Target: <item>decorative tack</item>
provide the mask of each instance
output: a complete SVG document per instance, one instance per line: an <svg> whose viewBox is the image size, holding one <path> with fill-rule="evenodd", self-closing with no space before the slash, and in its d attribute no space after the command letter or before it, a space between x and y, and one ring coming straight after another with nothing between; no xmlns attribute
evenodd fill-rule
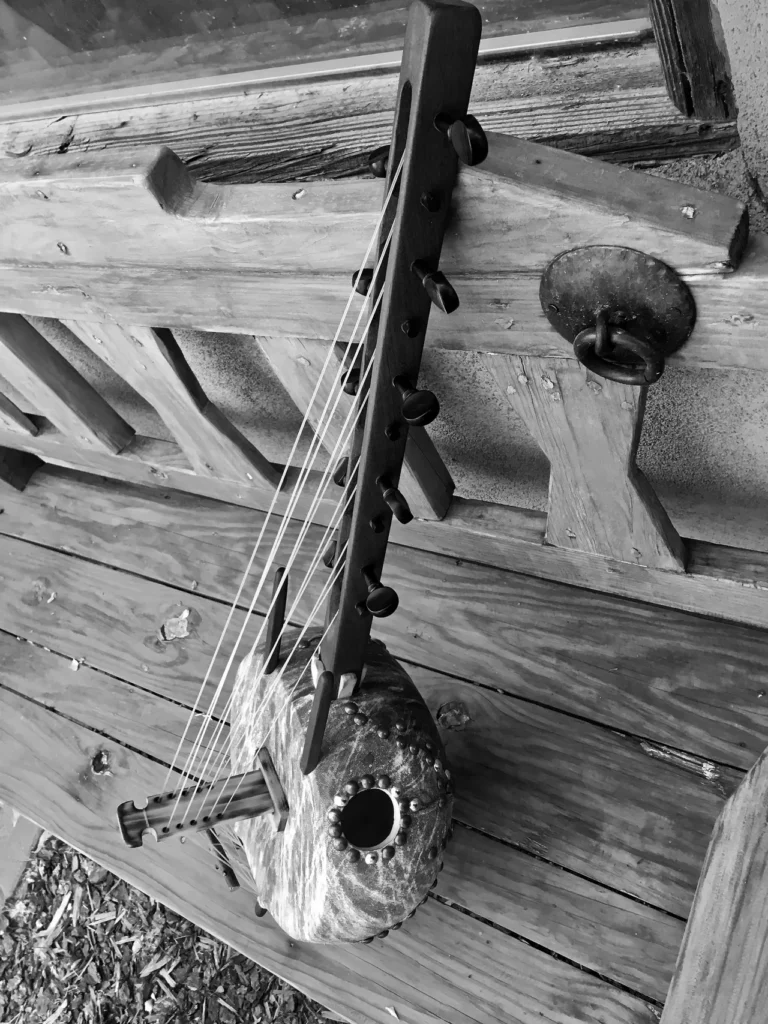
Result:
<svg viewBox="0 0 768 1024"><path fill-rule="evenodd" d="M443 765L439 758L435 758L433 767L436 772L438 772L442 769Z"/></svg>
<svg viewBox="0 0 768 1024"><path fill-rule="evenodd" d="M348 845L347 840L343 837L339 837L334 840L333 845L335 849L339 851L343 851L347 849Z"/></svg>
<svg viewBox="0 0 768 1024"><path fill-rule="evenodd" d="M350 848L348 852L348 859L351 863L355 863L359 862L361 856L360 851L354 848Z"/></svg>
<svg viewBox="0 0 768 1024"><path fill-rule="evenodd" d="M347 804L349 800L349 796L346 794L336 794L334 797L334 802L336 806L342 808Z"/></svg>
<svg viewBox="0 0 768 1024"><path fill-rule="evenodd" d="M434 761L433 757L430 753L426 752L424 754L424 760L428 765L432 765Z"/></svg>
<svg viewBox="0 0 768 1024"><path fill-rule="evenodd" d="M377 730L377 734L379 738L386 739L389 737L389 731L385 728L381 727Z"/></svg>
<svg viewBox="0 0 768 1024"><path fill-rule="evenodd" d="M407 741L402 737L397 737L396 742L397 747L401 749L405 749L407 745Z"/></svg>
<svg viewBox="0 0 768 1024"><path fill-rule="evenodd" d="M395 846L386 846L381 852L382 860L386 862L390 861L395 855Z"/></svg>
<svg viewBox="0 0 768 1024"><path fill-rule="evenodd" d="M361 778L360 783L363 789L368 789L372 788L375 784L375 778L371 775L367 774Z"/></svg>
<svg viewBox="0 0 768 1024"><path fill-rule="evenodd" d="M399 732L404 732L406 728L405 724L401 721L397 721L395 724L395 729Z"/></svg>
<svg viewBox="0 0 768 1024"><path fill-rule="evenodd" d="M359 726L362 726L366 724L368 720L366 715L358 712L354 715L353 720L354 723Z"/></svg>
<svg viewBox="0 0 768 1024"><path fill-rule="evenodd" d="M331 808L327 813L327 817L330 822L335 824L341 822L341 814L339 810L335 808Z"/></svg>
<svg viewBox="0 0 768 1024"><path fill-rule="evenodd" d="M357 713L359 709L357 704L351 701L347 701L343 706L344 713L351 715Z"/></svg>
<svg viewBox="0 0 768 1024"><path fill-rule="evenodd" d="M429 860L435 860L438 854L438 849L436 846L432 846L428 851L427 856Z"/></svg>
<svg viewBox="0 0 768 1024"><path fill-rule="evenodd" d="M414 917L416 913L416 909L414 909L407 915L407 919L410 919Z"/></svg>
<svg viewBox="0 0 768 1024"><path fill-rule="evenodd" d="M434 750L432 742L428 740L426 740L424 745L426 750L430 751Z"/></svg>
<svg viewBox="0 0 768 1024"><path fill-rule="evenodd" d="M387 937L390 931L385 929L377 934L377 937L382 939Z"/></svg>
<svg viewBox="0 0 768 1024"><path fill-rule="evenodd" d="M374 851L369 851L365 856L365 860L366 864L371 865L377 863L378 859L378 854Z"/></svg>
<svg viewBox="0 0 768 1024"><path fill-rule="evenodd" d="M399 801L401 794L401 788L398 786L393 786L390 788L390 792L393 798Z"/></svg>
<svg viewBox="0 0 768 1024"><path fill-rule="evenodd" d="M340 824L334 824L328 827L328 834L333 838L340 838L343 834L343 830Z"/></svg>
<svg viewBox="0 0 768 1024"><path fill-rule="evenodd" d="M389 776L383 773L377 780L377 784L378 788L383 789L388 789L391 784L391 780Z"/></svg>
<svg viewBox="0 0 768 1024"><path fill-rule="evenodd" d="M401 827L405 829L409 828L412 824L412 820L410 815L405 814L401 816Z"/></svg>
<svg viewBox="0 0 768 1024"><path fill-rule="evenodd" d="M357 781L353 779L346 782L344 788L345 792L351 796L353 796L357 794L359 790L359 785Z"/></svg>
<svg viewBox="0 0 768 1024"><path fill-rule="evenodd" d="M398 922L392 925L391 924L390 930L399 930L402 926L402 922Z"/></svg>
<svg viewBox="0 0 768 1024"><path fill-rule="evenodd" d="M373 942L374 936L372 936L359 941L364 944L369 944Z"/></svg>
<svg viewBox="0 0 768 1024"><path fill-rule="evenodd" d="M421 806L419 801L416 799L411 799L409 806L410 811L414 812L418 812Z"/></svg>
<svg viewBox="0 0 768 1024"><path fill-rule="evenodd" d="M407 832L401 831L396 835L395 840L395 844L398 846L402 846L406 845L407 841Z"/></svg>
<svg viewBox="0 0 768 1024"><path fill-rule="evenodd" d="M412 755L416 755L418 753L419 749L417 745L416 744L412 744L409 746L409 750Z"/></svg>
<svg viewBox="0 0 768 1024"><path fill-rule="evenodd" d="M399 808L402 812L409 810L410 802L407 798L403 797L398 800L398 804Z"/></svg>
<svg viewBox="0 0 768 1024"><path fill-rule="evenodd" d="M419 906L420 906L426 903L429 897L427 896L429 895L425 895L423 899L420 901Z"/></svg>
<svg viewBox="0 0 768 1024"><path fill-rule="evenodd" d="M452 776L450 770L446 767L445 772L446 779L450 780Z"/></svg>

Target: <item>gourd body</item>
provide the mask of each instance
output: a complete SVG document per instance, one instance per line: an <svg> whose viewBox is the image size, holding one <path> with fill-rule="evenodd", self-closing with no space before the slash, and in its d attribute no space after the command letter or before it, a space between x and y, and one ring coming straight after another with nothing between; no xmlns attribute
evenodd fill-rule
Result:
<svg viewBox="0 0 768 1024"><path fill-rule="evenodd" d="M235 686L231 737L234 770L239 773L257 767L257 752L264 746L269 751L289 806L285 828L278 832L272 814L238 822L235 827L254 881L259 901L289 935L299 940L317 942L363 941L401 924L425 898L440 869L451 822L453 785L438 732L427 706L407 673L379 641L369 641L364 676L353 697L331 703L320 762L310 776L301 775L300 760L314 692L309 662L321 637L305 636L283 671L283 660L274 672L259 678L262 653L256 652L241 663ZM287 630L282 642L283 652L292 652L299 631Z"/></svg>

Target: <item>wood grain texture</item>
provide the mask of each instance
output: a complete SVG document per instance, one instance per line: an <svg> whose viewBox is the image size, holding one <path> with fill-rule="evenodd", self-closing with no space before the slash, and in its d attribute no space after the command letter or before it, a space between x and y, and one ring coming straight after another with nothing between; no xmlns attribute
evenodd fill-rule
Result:
<svg viewBox="0 0 768 1024"><path fill-rule="evenodd" d="M35 435L37 432L37 427L13 402L4 395L0 393L0 425L11 430L18 430L24 433Z"/></svg>
<svg viewBox="0 0 768 1024"><path fill-rule="evenodd" d="M2 485L4 494L7 486L19 491L24 490L33 474L43 465L43 461L33 454L0 447L0 485Z"/></svg>
<svg viewBox="0 0 768 1024"><path fill-rule="evenodd" d="M4 689L1 693L0 798L12 796L17 805L60 837L165 904L336 1011L365 1024L385 1024L392 1019L386 1008L392 1005L406 1024L428 1024L437 1020L452 1024L492 1023L539 1024L543 1006L559 1024L599 1021L603 1024L652 1024L656 1017L651 1007L644 1001L431 899L402 931L372 948L336 948L331 952L310 944L290 942L269 919L253 919L251 899L242 891L228 892L214 871L211 853L195 842L129 851L121 845L113 819L113 807L137 792L154 792L161 786L165 769ZM107 754L111 771L96 775L90 769L96 753Z"/></svg>
<svg viewBox="0 0 768 1024"><path fill-rule="evenodd" d="M336 451L339 458L346 453L347 444L338 444L353 403L353 398L332 388L342 365L341 356L335 351L329 353L329 343L291 337L263 337L257 335L256 340L269 361L278 378L302 413L306 414L315 432L322 425L323 445L330 453ZM443 518L448 510L454 487L452 478L424 427L410 427L400 485L415 517L429 520Z"/></svg>
<svg viewBox="0 0 768 1024"><path fill-rule="evenodd" d="M280 477L273 466L228 420L206 395L184 357L171 331L79 321L64 321L64 325L86 344L154 407L178 442L196 473L217 479L234 480L247 485L257 477L266 484L276 486Z"/></svg>
<svg viewBox="0 0 768 1024"><path fill-rule="evenodd" d="M435 892L443 898L599 974L660 1001L667 991L684 927L681 921L484 834L457 824ZM186 722L187 709L172 701L150 697L138 687L84 665L74 674L68 659L0 632L0 655L3 665L2 684L17 693L135 750L147 750L163 762L171 764ZM454 730L443 731L454 749L464 738ZM468 800L473 786L471 774L461 784ZM188 739L183 751L185 757L191 744ZM470 731L483 727L479 721Z"/></svg>
<svg viewBox="0 0 768 1024"><path fill-rule="evenodd" d="M397 544L390 546L388 568L403 599L403 611L378 627L398 655L472 678L481 670L493 686L635 734L653 736L659 742L747 770L761 753L768 738L768 683L763 656L764 630L745 627L583 590ZM230 603L263 520L253 512L166 491L126 489L83 477L71 478L46 467L23 494L4 498L0 531L49 548L59 548L184 590L192 604L202 595ZM163 674L162 663L180 654L176 645L147 643L152 659L136 658L153 675ZM167 604L177 605L175 596L162 596L146 608L144 635L154 637ZM67 617L57 638L81 633L77 619ZM30 579L47 575L42 552L30 565ZM31 606L8 604L9 614L17 615ZM318 545L322 534L313 526L308 543ZM285 543L293 545L299 526L290 527ZM55 609L64 610L55 603L42 609L41 622ZM268 526L263 543L271 544L276 526ZM66 570L72 559L55 562ZM734 583L720 593L738 592ZM109 596L108 572L102 585Z"/></svg>
<svg viewBox="0 0 768 1024"><path fill-rule="evenodd" d="M451 589L451 602L432 604L438 580L422 575L421 603L432 605L441 617L439 625L401 595L410 615L377 632L406 664L440 726L447 705L459 701L473 724L462 733L451 731L452 715L448 716L442 736L458 777L473 778L470 790L457 786L456 818L582 874L682 917L687 913L715 816L739 776L736 771L661 746L674 733L678 748L697 750L733 730L739 716L727 717L722 705L708 715L698 709L709 697L707 685L719 691L725 660L701 649L699 663L687 653L711 635L710 622L692 639L671 624L680 668L669 667L672 656L656 631L642 644L640 620L634 620L634 637L622 623L610 622L608 608L580 608L581 622L595 622L593 646L564 629L551 592L527 604L549 652L541 667L520 591L501 592L486 580L481 585L489 603L477 609L477 585L472 587L474 613L480 622L500 600L507 608L514 592L519 627L504 633L494 624L479 631L464 605L463 593L441 565L443 585ZM191 707L225 622L227 606L195 592L190 593L29 544L0 540L0 572L0 628ZM519 692L556 708L568 704L610 726L654 736L655 745L571 718L494 692L490 687ZM160 625L186 610L190 636L171 642L161 640ZM432 664L485 683L488 689L420 670L416 664ZM231 632L223 643L211 677L218 678L235 641ZM259 616L246 631L241 657L254 642ZM683 692L677 700L658 699L653 691L662 687ZM748 682L739 674L739 687L766 685L757 668ZM605 682L586 659L603 656ZM654 683L652 687L638 678L637 662ZM224 708L229 679L213 712ZM712 738L700 739L708 717ZM490 659L477 653L487 646L494 652ZM705 662L709 678L695 678Z"/></svg>
<svg viewBox="0 0 768 1024"><path fill-rule="evenodd" d="M767 751L751 770L726 805L716 824L696 894L662 1020L664 1024L758 1024L764 1020L768 1001L768 830L766 826L766 809L768 805L768 755Z"/></svg>
<svg viewBox="0 0 768 1024"><path fill-rule="evenodd" d="M544 360L528 357L488 356L486 362L501 390L550 461L549 501L545 539L547 543L666 570L684 570L686 558L684 546L650 484L635 464L647 390L600 378L572 360Z"/></svg>
<svg viewBox="0 0 768 1024"><path fill-rule="evenodd" d="M768 627L768 554L690 540L685 541L689 554L687 574L673 573L544 544L546 517L544 513L455 497L444 521L424 526L416 521L403 528L396 523L392 535L397 546L410 547L649 603L760 627ZM205 519L214 509L213 518L234 517L240 526L235 531L242 555L259 528L249 509L268 510L271 499L266 489L232 487L192 475L177 445L144 437L134 441L120 458L90 451L88 458L44 424L33 449L53 468L53 464L83 469L122 481L121 487L149 484L186 491L185 495L164 489L157 496L179 502L180 522L188 511ZM334 506L323 502L313 518L316 523L328 524ZM0 431L0 444L19 446L18 434ZM76 491L89 486L88 476L76 475ZM225 506L206 504L213 498L233 503L224 513ZM290 473L284 492L289 497L296 477ZM141 501L151 505L151 494L144 490ZM26 526L17 522L13 530L25 532ZM307 506L299 505L298 515L306 515ZM103 496L94 494L93 500L99 502ZM58 487L64 478L56 477Z"/></svg>
<svg viewBox="0 0 768 1024"><path fill-rule="evenodd" d="M134 431L104 400L78 372L21 316L0 312L0 369L3 375L26 399L35 411L48 417L79 446L102 449L114 453L120 452L131 440Z"/></svg>
<svg viewBox="0 0 768 1024"><path fill-rule="evenodd" d="M144 144L166 143L195 165L207 180L287 180L361 173L367 152L389 141L396 93L397 72L386 72L363 77L273 85L237 93L81 113L70 116L23 120L0 126L0 153L27 154L39 159L64 149L79 156L104 150L131 153ZM591 51L497 60L479 66L473 83L472 110L487 128L613 160L645 160L723 151L739 144L735 124L712 124L688 121L666 96L657 48L651 40L645 45L602 48Z"/></svg>
<svg viewBox="0 0 768 1024"><path fill-rule="evenodd" d="M669 95L679 110L687 116L705 120L726 121L736 117L737 107L730 75L730 65L714 0L650 0L650 13Z"/></svg>

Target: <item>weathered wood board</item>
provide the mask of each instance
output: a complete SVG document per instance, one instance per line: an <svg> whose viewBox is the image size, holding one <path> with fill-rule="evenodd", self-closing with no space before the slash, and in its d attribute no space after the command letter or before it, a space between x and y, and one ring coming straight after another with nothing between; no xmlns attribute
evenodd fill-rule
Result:
<svg viewBox="0 0 768 1024"><path fill-rule="evenodd" d="M595 972L654 998L664 998L683 930L681 920L597 884L481 832L458 825L435 892L439 896ZM0 632L0 654L3 664L2 685L76 722L84 723L115 741L140 751L150 747L155 758L171 763L188 716L183 706L162 699L149 704L145 691L83 664L74 675L69 659ZM444 726L442 732L454 745L462 743L466 733ZM186 754L190 745L188 740L182 751Z"/></svg>
<svg viewBox="0 0 768 1024"><path fill-rule="evenodd" d="M408 612L409 629L398 629L398 616L379 624L380 633L401 656L473 679L479 670L494 687L598 721L719 762L748 769L768 742L768 695L762 630L597 594L461 560L397 545L390 547L386 569ZM0 532L83 556L179 587L193 604L199 594L230 602L263 519L255 513L214 502L192 502L188 496L161 491L133 489L59 471L44 470L23 495L10 494L1 504ZM155 636L166 607L176 602L162 589L152 606L146 601L143 634ZM150 646L154 674L166 660L174 661L172 645ZM48 565L79 573L78 562L51 552ZM43 560L28 569L33 576L51 576ZM14 616L30 606L15 605L9 594L6 602ZM25 558L34 556L35 548L17 544ZM42 612L63 612L55 601ZM68 628L69 618L56 635L69 637ZM317 545L322 534L314 527L310 535ZM265 536L268 544L274 536L271 526ZM477 595L482 593L482 611L478 610ZM288 532L292 543L298 528Z"/></svg>
<svg viewBox="0 0 768 1024"><path fill-rule="evenodd" d="M676 914L686 914L713 821L739 773L627 737L617 736L601 725L575 724L571 717L501 696L412 666L414 678L438 716L440 707L458 699L475 723L476 744L454 752L449 738L449 758L457 758L459 773L470 772L479 790L469 801L458 798L456 818L470 826L487 829L489 813L495 815L495 834L526 849ZM0 579L0 626L167 698L192 706L226 616L226 606L195 591L190 593L26 543L3 539L0 547ZM547 633L550 663L547 689L537 684L535 647L521 651L521 639L532 631L510 632L508 622L498 636L496 662L478 655L478 646L489 645L490 632L476 633L468 618L463 628L446 621L451 603L461 606L461 583L452 580L453 600L435 605L447 629L441 633L404 597L409 618L380 631L398 656L444 667L450 672L534 694L539 702L578 704L582 716L587 709L586 690L600 679L595 671L568 671L575 647L556 616ZM643 736L651 730L651 720L637 699L633 714L622 716L624 693L609 706L604 698L599 713ZM190 636L170 643L162 640L161 625L186 610ZM654 644L637 657L654 677L668 654ZM529 686L510 687L500 676L513 665ZM448 586L445 564L428 590ZM231 649L231 639L223 643L217 665L221 668ZM482 589L490 601L481 616L495 603L494 588L486 584ZM505 752L515 751L507 771L499 770ZM580 766L589 764L590 787L585 788ZM615 665L613 651L603 654L608 666ZM602 654L603 633L591 657ZM249 628L246 638L255 636L258 620ZM691 685L691 672L683 675L686 688ZM617 634L626 648L626 629ZM653 648L659 660L648 666ZM564 653L553 657L558 641ZM491 763L485 755L497 750Z"/></svg>

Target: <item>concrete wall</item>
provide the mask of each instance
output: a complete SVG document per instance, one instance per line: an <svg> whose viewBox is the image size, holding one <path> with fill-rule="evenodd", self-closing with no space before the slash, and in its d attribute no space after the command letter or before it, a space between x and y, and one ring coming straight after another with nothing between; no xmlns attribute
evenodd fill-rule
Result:
<svg viewBox="0 0 768 1024"><path fill-rule="evenodd" d="M747 371L695 371L671 368L649 391L647 416L638 459L683 535L768 551L765 511L768 507L768 377ZM538 509L546 508L548 463L485 370L481 358L470 353L427 352L421 380L440 396L443 412L430 431L454 476L460 494ZM211 397L271 459L285 459L302 420L252 338L181 331L178 337L192 366ZM148 406L75 338L64 338L51 321L35 321L38 327L60 346L141 433L168 438L167 430ZM708 188L721 190L750 202L753 225L768 231L768 219L750 184L739 152L720 157L676 161L652 171Z"/></svg>

